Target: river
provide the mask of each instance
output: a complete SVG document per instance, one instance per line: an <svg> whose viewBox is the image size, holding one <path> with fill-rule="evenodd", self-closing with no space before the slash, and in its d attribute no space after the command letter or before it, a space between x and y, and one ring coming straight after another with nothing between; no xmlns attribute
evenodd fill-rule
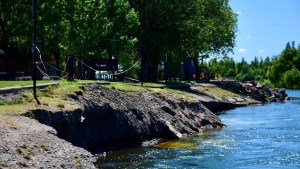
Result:
<svg viewBox="0 0 300 169"><path fill-rule="evenodd" d="M220 117L227 127L219 130L215 130L201 133L194 137L177 140L170 140L154 146L132 148L106 154L106 157L99 159L98 163L101 168L126 168L131 169L144 168L153 169L160 168L179 169L184 168L193 169L213 169L220 168L224 169L228 168L251 169L261 168L268 169L293 169L300 168L300 100L295 100L278 103L270 103L259 106L253 106L238 108L223 112ZM287 90L288 95L292 97L300 98L300 91Z"/></svg>

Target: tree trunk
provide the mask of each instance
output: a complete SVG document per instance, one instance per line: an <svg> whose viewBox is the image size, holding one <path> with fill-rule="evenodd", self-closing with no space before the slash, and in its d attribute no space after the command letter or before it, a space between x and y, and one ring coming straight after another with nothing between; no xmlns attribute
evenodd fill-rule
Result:
<svg viewBox="0 0 300 169"><path fill-rule="evenodd" d="M12 57L11 48L10 50L9 41L9 37L6 35L8 34L4 23L2 19L1 18L0 16L0 27L3 35L2 40L3 44L2 45L5 57L5 61L7 77L9 80L13 80L12 63L11 59Z"/></svg>
<svg viewBox="0 0 300 169"><path fill-rule="evenodd" d="M140 81L143 82L156 82L157 80L158 75L157 72L158 68L158 64L157 53L151 53L150 51L143 49L142 48L141 55L141 64Z"/></svg>
<svg viewBox="0 0 300 169"><path fill-rule="evenodd" d="M56 68L59 69L60 61L61 57L60 53L60 49L59 49L58 45L54 45L56 46L54 50L53 51L55 52L53 52L55 59L56 64ZM56 70L56 76L60 76L62 73L58 70Z"/></svg>
<svg viewBox="0 0 300 169"><path fill-rule="evenodd" d="M198 56L198 52L195 52L193 59L194 64L195 68L196 76L196 81L199 81L200 79L200 74L199 63Z"/></svg>
<svg viewBox="0 0 300 169"><path fill-rule="evenodd" d="M149 73L148 77L149 75L149 80L152 82L157 82L158 78L157 69L158 71L158 63L157 59L153 58L152 58L150 62L152 64L147 68L149 68L148 73Z"/></svg>
<svg viewBox="0 0 300 169"><path fill-rule="evenodd" d="M5 60L6 68L7 76L8 80L14 80L12 66L12 53L10 47L8 47L4 50L5 54Z"/></svg>
<svg viewBox="0 0 300 169"><path fill-rule="evenodd" d="M141 60L141 65L140 76L140 80L141 82L145 82L148 81L147 76L148 67L149 59L145 53L147 52L143 50L145 49L142 46L140 50Z"/></svg>

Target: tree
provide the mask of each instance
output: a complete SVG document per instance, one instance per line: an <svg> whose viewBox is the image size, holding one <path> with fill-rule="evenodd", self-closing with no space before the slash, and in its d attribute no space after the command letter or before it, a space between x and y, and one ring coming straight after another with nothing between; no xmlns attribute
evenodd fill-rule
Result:
<svg viewBox="0 0 300 169"><path fill-rule="evenodd" d="M6 70L10 79L13 79L12 60L13 57L19 57L18 51L23 51L23 53L26 53L30 43L32 35L31 31L32 26L31 21L32 21L31 12L31 1L10 0L10 1L5 0L1 0L0 3L0 48L3 52L5 56ZM20 58L21 61L26 58Z"/></svg>
<svg viewBox="0 0 300 169"><path fill-rule="evenodd" d="M292 42L290 46L290 43L287 43L286 47L278 57L273 60L269 69L268 68L267 76L272 83L280 87L285 86L286 81L282 79L283 74L293 68L297 68L300 66L296 64L300 62L298 62L298 53L299 53L295 47L294 42ZM287 78L286 78L284 79L289 79Z"/></svg>
<svg viewBox="0 0 300 169"><path fill-rule="evenodd" d="M38 4L38 17L39 15L38 29L40 40L43 41L39 44L41 48L43 59L47 60L54 59L56 64L56 67L59 68L62 61L61 56L62 58L62 48L66 47L67 38L66 34L69 30L68 24L66 22L65 17L66 13L65 8L66 2L58 0L54 0L52 1L40 1L40 4ZM56 75L61 75L62 72L56 71Z"/></svg>
<svg viewBox="0 0 300 169"><path fill-rule="evenodd" d="M190 15L192 19L188 20L187 24L188 23L192 23L187 26L185 36L190 38L183 44L183 49L191 53L194 53L193 58L196 70L196 72L199 72L198 63L199 54L208 53L221 54L225 55L233 49L235 41L235 34L237 30L236 23L237 25L237 15L233 12L228 3L228 0L213 0L209 1L203 0L196 0L193 5L194 9ZM199 78L197 75L197 79Z"/></svg>
<svg viewBox="0 0 300 169"><path fill-rule="evenodd" d="M294 68L292 69L287 71L283 74L281 80L284 88L285 87L291 89L299 89L300 87L300 71L298 69Z"/></svg>
<svg viewBox="0 0 300 169"><path fill-rule="evenodd" d="M214 0L210 1L204 0L193 0L182 3L182 1L176 0L154 0L150 2L141 0L136 1L130 0L130 4L139 12L140 23L140 33L139 40L142 60L141 69L141 78L143 81L148 80L157 81L157 70L158 64L162 57L168 52L177 55L181 55L194 58L196 69L198 65L199 52L200 55L208 53L226 53L231 50L234 45L235 34L236 30L236 14L231 9L228 4L228 0Z"/></svg>
<svg viewBox="0 0 300 169"><path fill-rule="evenodd" d="M178 41L180 33L179 32L179 27L181 19L179 14L183 14L183 12L179 12L185 8L180 8L186 4L182 3L177 0L173 1L169 0L156 0L150 1L136 0L138 1L129 0L130 4L138 11L139 15L139 20L140 24L138 33L139 45L139 49L141 57L141 73L140 77L142 81L157 81L157 73L158 65L160 61L166 53L168 48L174 47Z"/></svg>
<svg viewBox="0 0 300 169"><path fill-rule="evenodd" d="M121 53L122 56L127 57L133 54L128 49L133 49L136 42L136 38L134 33L138 24L137 15L135 11L130 7L128 2L124 0L115 0L111 1L107 0L102 0L98 1L88 0L64 1L57 0L55 1L44 1L40 6L40 14L41 18L40 23L40 31L43 36L43 51L49 55L54 57L58 66L61 60L61 55L74 54L81 60L84 56L97 58L106 56L113 57L112 49L120 53L114 52L114 55ZM128 63L129 58L121 59L126 63Z"/></svg>

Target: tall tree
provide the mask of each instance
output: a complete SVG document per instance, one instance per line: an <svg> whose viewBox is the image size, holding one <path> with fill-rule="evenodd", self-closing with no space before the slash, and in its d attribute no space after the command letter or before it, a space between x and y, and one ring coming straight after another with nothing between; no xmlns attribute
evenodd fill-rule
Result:
<svg viewBox="0 0 300 169"><path fill-rule="evenodd" d="M141 24L139 41L141 45L142 66L141 77L144 80L156 80L157 65L164 54L170 50L180 55L189 56L193 57L197 67L199 62L198 63L199 54L216 53L226 53L233 49L236 29L236 14L231 9L228 4L228 0L193 0L182 3L182 1L176 0L155 0L150 2L141 0L136 1L130 0L131 3L139 13L140 21Z"/></svg>
<svg viewBox="0 0 300 169"><path fill-rule="evenodd" d="M11 61L12 57L16 55L16 51L21 49L26 52L28 46L29 48L32 35L31 31L32 26L31 21L32 21L31 12L31 1L9 0L11 1L4 0L0 0L0 49L4 52L6 65L6 70L11 80L13 78L12 65ZM22 59L24 58L19 58Z"/></svg>

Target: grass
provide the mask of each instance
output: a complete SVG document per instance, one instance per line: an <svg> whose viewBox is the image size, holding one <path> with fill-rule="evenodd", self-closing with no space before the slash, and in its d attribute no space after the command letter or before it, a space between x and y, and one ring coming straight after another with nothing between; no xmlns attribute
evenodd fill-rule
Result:
<svg viewBox="0 0 300 169"><path fill-rule="evenodd" d="M33 156L34 154L35 156L35 153L32 147L28 146L24 144L23 145L19 147L18 146L16 150L19 154L23 155L24 158L28 160L30 160Z"/></svg>
<svg viewBox="0 0 300 169"><path fill-rule="evenodd" d="M60 81L60 85L58 86L49 86L45 89L45 93L47 93L51 96L56 95L62 95L66 96L73 93L77 91L81 91L83 85L76 82L77 81L73 82L70 82L65 80L61 80L63 81Z"/></svg>
<svg viewBox="0 0 300 169"><path fill-rule="evenodd" d="M217 87L196 87L201 91L203 91L212 95L216 96L221 97L221 98L225 96L230 97L237 97L241 96L237 94L221 88Z"/></svg>
<svg viewBox="0 0 300 169"><path fill-rule="evenodd" d="M31 81L0 81L0 88L13 87L20 86L24 86L33 85L33 82ZM48 80L39 80L38 79L37 84L43 84L52 82L54 81Z"/></svg>
<svg viewBox="0 0 300 169"><path fill-rule="evenodd" d="M3 115L2 120L4 120L4 121L10 128L14 129L18 129L19 127L12 119L12 118L8 116L4 116Z"/></svg>
<svg viewBox="0 0 300 169"><path fill-rule="evenodd" d="M117 90L122 91L133 92L137 92L142 91L142 87L135 85L130 84L132 83L123 83L117 82L113 82L108 85L107 86L107 87Z"/></svg>
<svg viewBox="0 0 300 169"><path fill-rule="evenodd" d="M30 111L38 108L40 109L53 110L62 109L73 110L81 107L80 106L67 100L68 95L73 94L76 92L84 90L82 82L86 83L95 82L100 82L98 81L91 81L93 80L83 81L82 80L72 81L60 80L58 86L55 85L49 86L42 91L37 90L37 96L42 105L37 105L37 104L33 96L32 90L26 90L22 91L20 97L15 99L11 101L0 101L0 114L18 114ZM173 95L178 96L184 97L193 98L193 95L188 93L177 90L164 88L166 89L156 88L159 87L164 87L164 83L144 83L145 88L141 86L141 84L124 83L116 82L111 82L107 87L117 90L121 91L132 92L142 92L146 90L153 89L152 91L160 93L169 93ZM1 85L2 87L13 86L20 86L30 84L32 83L29 81L2 81ZM49 80L41 82L44 83L50 82Z"/></svg>
<svg viewBox="0 0 300 169"><path fill-rule="evenodd" d="M179 90L166 88L147 88L148 90L153 92L162 94L168 96L169 96L177 100L186 99L192 100L196 99L196 95L189 93Z"/></svg>
<svg viewBox="0 0 300 169"><path fill-rule="evenodd" d="M77 166L81 166L81 158L79 156L75 156L75 161Z"/></svg>
<svg viewBox="0 0 300 169"><path fill-rule="evenodd" d="M18 114L27 112L31 110L37 109L56 110L72 110L80 108L80 105L74 102L68 101L68 95L84 90L84 83L99 82L90 80L86 81L79 80L73 81L59 80L59 85L55 85L49 86L42 91L38 90L37 93L38 98L42 105L37 105L32 93L32 90L28 90L22 91L20 97L15 99L11 101L0 101L0 114ZM144 83L142 88L141 83L135 84L131 83L115 82L111 82L105 86L116 90L128 92L142 92L147 90L151 92L159 93L177 100L186 99L193 100L197 99L197 95L183 91L179 90L166 88L164 83ZM206 92L212 95L215 95L221 98L226 97L238 97L239 95L233 93L223 89L216 87L199 87L198 90ZM31 81L2 81L1 85L2 87L15 86L20 86L24 85L31 84ZM52 81L47 80L39 83L47 83Z"/></svg>
<svg viewBox="0 0 300 169"><path fill-rule="evenodd" d="M214 89L210 89L209 92L214 95L223 96L225 95L231 97L239 97L239 95L235 93L231 92L230 91L219 88L212 88Z"/></svg>
<svg viewBox="0 0 300 169"><path fill-rule="evenodd" d="M39 146L45 151L49 151L49 150L48 146L47 146L43 144Z"/></svg>
<svg viewBox="0 0 300 169"><path fill-rule="evenodd" d="M57 109L63 109L72 110L80 108L80 106L72 102L67 100L67 95L72 94L76 91L78 91L82 90L82 85L75 82L60 81L60 85L58 86L48 86L43 92L39 90L37 90L37 96L42 105L37 105L37 104L33 96L32 90L23 90L19 97L11 101L0 101L0 114L16 114L25 113L25 112L39 108L40 109L52 110L56 108Z"/></svg>

